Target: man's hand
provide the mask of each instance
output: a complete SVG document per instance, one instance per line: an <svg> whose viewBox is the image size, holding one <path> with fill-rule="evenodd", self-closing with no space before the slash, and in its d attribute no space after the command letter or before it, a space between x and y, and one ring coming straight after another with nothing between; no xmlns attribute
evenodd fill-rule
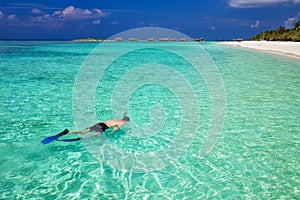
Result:
<svg viewBox="0 0 300 200"><path fill-rule="evenodd" d="M119 129L119 126L117 126L108 134L113 134L115 131Z"/></svg>

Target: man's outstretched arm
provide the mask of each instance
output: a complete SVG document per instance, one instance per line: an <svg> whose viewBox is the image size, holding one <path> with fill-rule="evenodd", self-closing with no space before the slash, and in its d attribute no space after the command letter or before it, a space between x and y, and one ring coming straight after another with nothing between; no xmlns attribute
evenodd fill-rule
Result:
<svg viewBox="0 0 300 200"><path fill-rule="evenodd" d="M108 134L112 134L119 129L119 126L118 126L114 127L114 129Z"/></svg>

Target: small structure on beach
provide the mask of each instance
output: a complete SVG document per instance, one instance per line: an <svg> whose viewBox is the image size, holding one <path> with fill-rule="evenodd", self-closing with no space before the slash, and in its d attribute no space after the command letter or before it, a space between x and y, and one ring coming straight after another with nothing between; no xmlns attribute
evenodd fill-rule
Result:
<svg viewBox="0 0 300 200"><path fill-rule="evenodd" d="M156 41L156 39L154 38L147 38L147 41Z"/></svg>
<svg viewBox="0 0 300 200"><path fill-rule="evenodd" d="M179 40L176 38L169 38L169 41L176 42Z"/></svg>
<svg viewBox="0 0 300 200"><path fill-rule="evenodd" d="M188 38L181 38L180 41L185 42L189 42L191 40Z"/></svg>
<svg viewBox="0 0 300 200"><path fill-rule="evenodd" d="M169 38L159 38L159 41L169 41Z"/></svg>
<svg viewBox="0 0 300 200"><path fill-rule="evenodd" d="M123 41L123 38L121 37L117 37L113 40L118 42L120 41Z"/></svg>
<svg viewBox="0 0 300 200"><path fill-rule="evenodd" d="M137 38L130 38L127 40L132 41L139 41L141 39Z"/></svg>
<svg viewBox="0 0 300 200"><path fill-rule="evenodd" d="M203 38L195 38L192 40L199 42L205 42L205 39Z"/></svg>
<svg viewBox="0 0 300 200"><path fill-rule="evenodd" d="M242 42L243 40L243 38L234 38L233 41Z"/></svg>
<svg viewBox="0 0 300 200"><path fill-rule="evenodd" d="M159 41L164 42L176 42L180 40L177 38L159 38Z"/></svg>

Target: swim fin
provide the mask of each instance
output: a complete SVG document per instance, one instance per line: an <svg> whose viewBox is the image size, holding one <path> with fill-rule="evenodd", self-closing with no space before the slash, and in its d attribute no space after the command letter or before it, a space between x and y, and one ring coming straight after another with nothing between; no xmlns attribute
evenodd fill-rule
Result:
<svg viewBox="0 0 300 200"><path fill-rule="evenodd" d="M64 131L54 136L52 136L48 137L41 141L43 144L46 144L58 139L60 137L67 134L69 131L70 130L66 129Z"/></svg>
<svg viewBox="0 0 300 200"><path fill-rule="evenodd" d="M62 139L56 141L70 142L81 140L83 138L75 138L73 139Z"/></svg>

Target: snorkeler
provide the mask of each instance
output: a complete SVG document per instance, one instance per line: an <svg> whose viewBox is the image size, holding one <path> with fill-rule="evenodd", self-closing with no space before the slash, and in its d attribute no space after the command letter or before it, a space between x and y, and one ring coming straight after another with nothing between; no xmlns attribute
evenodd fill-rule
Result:
<svg viewBox="0 0 300 200"><path fill-rule="evenodd" d="M105 132L108 128L110 128L114 127L112 131L108 134L111 134L118 130L120 127L129 121L130 121L130 119L127 115L126 117L127 112L125 112L122 119L120 120L114 119L103 122L98 123L90 127L83 130L75 131L73 132L66 129L62 132L54 136L51 136L46 138L41 142L44 144L46 144L54 140L62 141L66 142L75 141L81 140L83 138L67 139L58 140L58 138L64 135L69 134L84 134L90 132L94 132L91 136L85 137L85 139L98 135Z"/></svg>

